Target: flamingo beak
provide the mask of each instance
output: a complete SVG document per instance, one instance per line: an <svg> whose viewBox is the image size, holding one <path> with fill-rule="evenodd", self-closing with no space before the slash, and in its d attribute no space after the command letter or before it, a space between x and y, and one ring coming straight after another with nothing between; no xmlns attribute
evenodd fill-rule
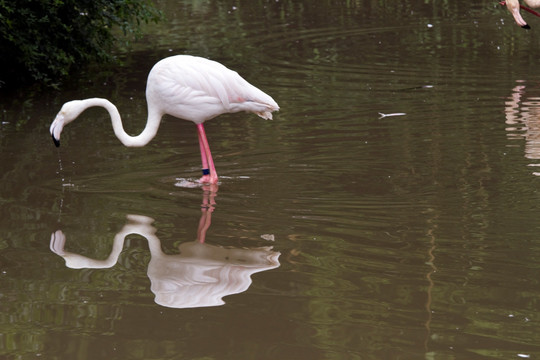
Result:
<svg viewBox="0 0 540 360"><path fill-rule="evenodd" d="M52 136L52 139L56 147L59 147L60 145L60 141L55 138L53 134Z"/></svg>
<svg viewBox="0 0 540 360"><path fill-rule="evenodd" d="M529 29L531 28L525 21L522 17L519 11L519 9L516 9L511 11L514 18L516 22L521 28L525 29Z"/></svg>
<svg viewBox="0 0 540 360"><path fill-rule="evenodd" d="M50 133L54 143L56 147L60 147L60 135L62 131L64 125L64 121L63 117L59 113L53 122L50 127Z"/></svg>

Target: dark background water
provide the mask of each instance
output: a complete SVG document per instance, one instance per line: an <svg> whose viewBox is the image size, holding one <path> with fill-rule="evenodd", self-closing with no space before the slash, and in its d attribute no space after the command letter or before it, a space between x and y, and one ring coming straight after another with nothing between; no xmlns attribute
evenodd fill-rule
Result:
<svg viewBox="0 0 540 360"><path fill-rule="evenodd" d="M11 359L482 359L540 358L540 240L540 177L540 76L538 72L540 20L524 14L533 29L526 31L515 25L509 13L494 1L207 1L157 1L168 21L146 29L142 40L116 53L122 64L90 67L74 75L58 90L41 91L29 89L2 95L0 102L0 357ZM201 175L195 126L166 116L155 139L144 148L125 148L114 136L106 111L91 108L64 130L59 151L51 143L48 127L64 101L97 96L107 98L118 106L127 132L138 134L146 121L145 81L152 64L171 54L191 54L212 58L234 69L277 101L282 109L268 122L246 113L224 115L206 124L221 181L218 191L184 185ZM196 307L212 297L196 286L206 282L222 287L224 305ZM67 262L50 249L51 235L60 229L64 235ZM147 216L155 222L134 224L127 215ZM169 306L164 306L157 283L169 290ZM205 245L200 245L202 224L208 224ZM83 269L67 267L84 259Z"/></svg>

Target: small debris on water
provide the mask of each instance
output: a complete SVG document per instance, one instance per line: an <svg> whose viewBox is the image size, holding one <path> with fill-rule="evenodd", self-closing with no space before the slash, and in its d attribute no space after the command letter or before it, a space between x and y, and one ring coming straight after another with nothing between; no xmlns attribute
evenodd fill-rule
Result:
<svg viewBox="0 0 540 360"><path fill-rule="evenodd" d="M269 241L275 241L275 236L272 234L264 234L260 236L263 239Z"/></svg>
<svg viewBox="0 0 540 360"><path fill-rule="evenodd" d="M202 186L197 181L189 180L190 179L176 178L177 182L174 185L174 186L182 188L196 188Z"/></svg>
<svg viewBox="0 0 540 360"><path fill-rule="evenodd" d="M394 113L386 114L379 112L378 114L380 115L379 118L380 119L387 117L400 116L408 115L405 113Z"/></svg>

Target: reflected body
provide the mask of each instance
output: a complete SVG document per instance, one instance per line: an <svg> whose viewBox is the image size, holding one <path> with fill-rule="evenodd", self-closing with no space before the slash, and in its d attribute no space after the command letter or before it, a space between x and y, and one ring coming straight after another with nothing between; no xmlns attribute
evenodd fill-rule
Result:
<svg viewBox="0 0 540 360"><path fill-rule="evenodd" d="M199 182L215 184L219 181L203 125L204 122L224 113L231 113L243 111L254 113L265 119L272 119L272 112L279 110L278 104L268 95L249 83L236 72L217 62L199 57L184 55L179 55L166 58L156 63L148 75L146 93L148 112L148 119L144 130L138 136L131 136L124 131L120 115L116 106L106 99L96 98L66 102L49 128L54 142L58 146L63 127L75 119L86 109L92 107L103 107L109 112L115 134L124 145L130 147L141 147L149 143L156 135L163 115L168 114L180 119L192 121L197 125L203 175Z"/></svg>
<svg viewBox="0 0 540 360"><path fill-rule="evenodd" d="M530 27L520 14L520 8L530 12L538 16L539 14L525 7L520 5L519 0L508 0L500 3L505 4L519 26L526 29L530 29ZM540 0L525 0L525 2L529 7L535 8L540 7Z"/></svg>
<svg viewBox="0 0 540 360"><path fill-rule="evenodd" d="M272 247L246 248L226 248L205 243L205 234L209 226L212 208L203 208L203 213L200 221L197 240L180 244L179 248L180 254L172 255L165 254L161 248L161 243L155 234L157 229L152 225L154 219L139 215L127 215L128 222L115 236L111 252L107 259L98 260L70 252L65 250L66 237L60 229L51 235L50 250L65 259L67 267L75 269L89 268L98 269L110 268L116 264L123 247L125 237L131 234L138 234L147 239L151 255L151 259L148 265L147 274L151 282L151 290L155 295L155 302L162 306L174 308L187 308L217 306L225 304L222 298L228 295L236 294L246 291L252 282L251 274L279 267L279 252L272 251Z"/></svg>

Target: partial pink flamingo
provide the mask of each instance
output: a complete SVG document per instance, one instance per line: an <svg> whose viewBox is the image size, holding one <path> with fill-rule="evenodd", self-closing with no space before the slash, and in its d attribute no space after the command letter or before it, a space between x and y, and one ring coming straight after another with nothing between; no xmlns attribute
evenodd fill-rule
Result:
<svg viewBox="0 0 540 360"><path fill-rule="evenodd" d="M215 61L188 55L178 55L163 59L154 65L148 76L146 91L148 118L144 130L138 136L130 136L124 131L121 118L116 106L106 99L98 98L71 101L64 104L50 127L50 133L56 146L58 146L63 127L75 119L86 109L94 106L103 107L109 112L114 132L117 137L126 147L143 147L154 138L158 130L162 116L168 114L178 118L194 122L197 126L203 173L199 183L218 184L218 177L210 150L203 123L221 114L244 111L254 113L265 119L272 119L272 112L279 110L278 104L268 95L249 83L236 72Z"/></svg>
<svg viewBox="0 0 540 360"><path fill-rule="evenodd" d="M520 5L519 0L507 0L499 2L502 5L506 5L506 6L513 16L517 24L523 28L530 29L530 27L520 14L520 8L535 15L540 17L539 13L533 10L522 5ZM529 6L535 8L540 7L540 0L525 0L525 3Z"/></svg>

